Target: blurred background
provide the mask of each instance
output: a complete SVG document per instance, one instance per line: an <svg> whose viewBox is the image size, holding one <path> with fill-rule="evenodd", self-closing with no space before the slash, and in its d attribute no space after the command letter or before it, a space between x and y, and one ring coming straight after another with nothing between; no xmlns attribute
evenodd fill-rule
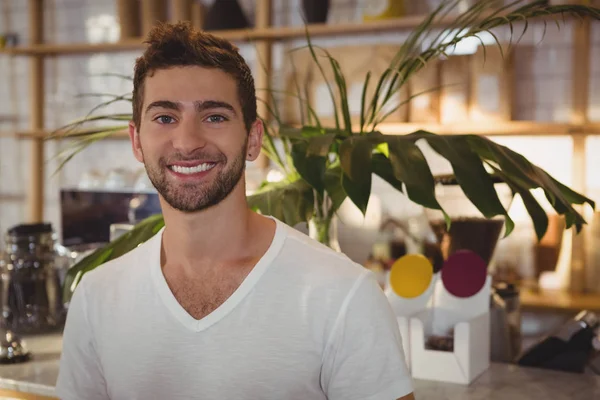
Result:
<svg viewBox="0 0 600 400"><path fill-rule="evenodd" d="M50 224L59 244L71 248L104 242L120 228L158 210L156 195L141 166L133 157L126 134L98 142L78 154L57 174L58 154L69 145L68 140L43 140L47 133L87 114L96 105L114 95L130 94L134 60L142 51L141 39L155 20L188 20L200 28L219 32L236 43L255 74L258 89L266 87L287 91L294 73L300 74L307 55L298 51L296 72L290 66L288 50L303 45L303 14L316 29L314 43L331 50L347 75L352 105L360 104L360 89L367 70L381 71L418 22L438 5L440 1L344 0L319 1L281 0L264 1L236 0L177 1L143 0L0 0L0 229L0 236L18 224L44 221ZM553 22L533 21L518 43L514 43L503 59L491 34L480 37L489 47L484 67L480 40L463 41L445 58L429 65L406 89L414 93L448 83L460 84L417 97L380 127L384 133L409 133L422 126L436 133L472 133L486 136L517 151L567 185L600 201L600 52L600 22L567 19L558 26ZM517 289L516 309L524 347L534 342L583 310L600 310L600 215L582 208L590 224L576 237L554 213L542 194L535 193L550 217L550 227L542 242L538 242L531 222L518 196L509 209L517 228L508 238L499 240L491 265L496 280ZM374 176L372 198L365 216L348 200L339 212L338 237L342 251L358 262L384 274L390 263L406 252L406 233L397 227L417 224L424 210ZM246 165L249 193L265 179L276 180L279 172L264 159ZM320 116L325 120L333 114L323 81L314 79L306 87ZM450 165L424 145L425 154L435 175L451 172ZM296 105L284 96L276 96L275 101L291 123L297 118ZM131 113L130 102L115 102L105 112ZM508 44L511 32L507 27L494 33L502 44ZM245 29L263 33L261 40L248 40ZM40 18L32 17L32 7L41 7ZM519 38L523 25L517 23L513 39Z"/></svg>

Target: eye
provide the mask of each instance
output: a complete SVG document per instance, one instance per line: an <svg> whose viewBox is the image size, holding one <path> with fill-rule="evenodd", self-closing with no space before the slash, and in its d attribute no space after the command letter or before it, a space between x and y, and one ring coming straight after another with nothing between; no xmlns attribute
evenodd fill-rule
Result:
<svg viewBox="0 0 600 400"><path fill-rule="evenodd" d="M213 115L211 115L206 118L207 121L213 123L218 123L227 121L227 118L221 115L215 114Z"/></svg>
<svg viewBox="0 0 600 400"><path fill-rule="evenodd" d="M157 117L153 120L158 122L161 124L169 124L174 122L174 118L170 116L166 115L161 115Z"/></svg>

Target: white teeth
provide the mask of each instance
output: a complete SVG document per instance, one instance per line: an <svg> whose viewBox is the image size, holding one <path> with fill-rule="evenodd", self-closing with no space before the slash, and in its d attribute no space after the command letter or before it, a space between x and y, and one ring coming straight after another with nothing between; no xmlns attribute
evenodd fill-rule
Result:
<svg viewBox="0 0 600 400"><path fill-rule="evenodd" d="M215 164L213 163L205 163L192 167L186 167L182 166L174 165L170 167L173 171L182 174L192 174L201 172L209 170L213 168Z"/></svg>

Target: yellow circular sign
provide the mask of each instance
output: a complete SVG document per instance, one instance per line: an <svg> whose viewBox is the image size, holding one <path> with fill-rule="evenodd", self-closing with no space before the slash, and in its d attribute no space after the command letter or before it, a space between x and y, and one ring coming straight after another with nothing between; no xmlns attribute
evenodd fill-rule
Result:
<svg viewBox="0 0 600 400"><path fill-rule="evenodd" d="M391 268L389 279L392 290L399 296L405 298L413 298L419 296L427 290L433 276L433 266L429 260L424 256L419 254L408 254L395 261Z"/></svg>

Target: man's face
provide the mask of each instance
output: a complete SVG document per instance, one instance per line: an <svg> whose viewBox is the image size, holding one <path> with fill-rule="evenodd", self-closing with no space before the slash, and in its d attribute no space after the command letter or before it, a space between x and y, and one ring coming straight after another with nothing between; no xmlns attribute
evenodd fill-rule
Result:
<svg viewBox="0 0 600 400"><path fill-rule="evenodd" d="M145 165L149 177L159 193L170 206L180 211L191 212L202 210L217 204L227 197L239 185L244 196L242 176L244 172L246 159L254 160L259 153L262 137L262 125L255 123L248 134L245 127L235 79L223 71L193 66L185 66L155 71L153 75L146 77L140 127L129 126L135 157Z"/></svg>

